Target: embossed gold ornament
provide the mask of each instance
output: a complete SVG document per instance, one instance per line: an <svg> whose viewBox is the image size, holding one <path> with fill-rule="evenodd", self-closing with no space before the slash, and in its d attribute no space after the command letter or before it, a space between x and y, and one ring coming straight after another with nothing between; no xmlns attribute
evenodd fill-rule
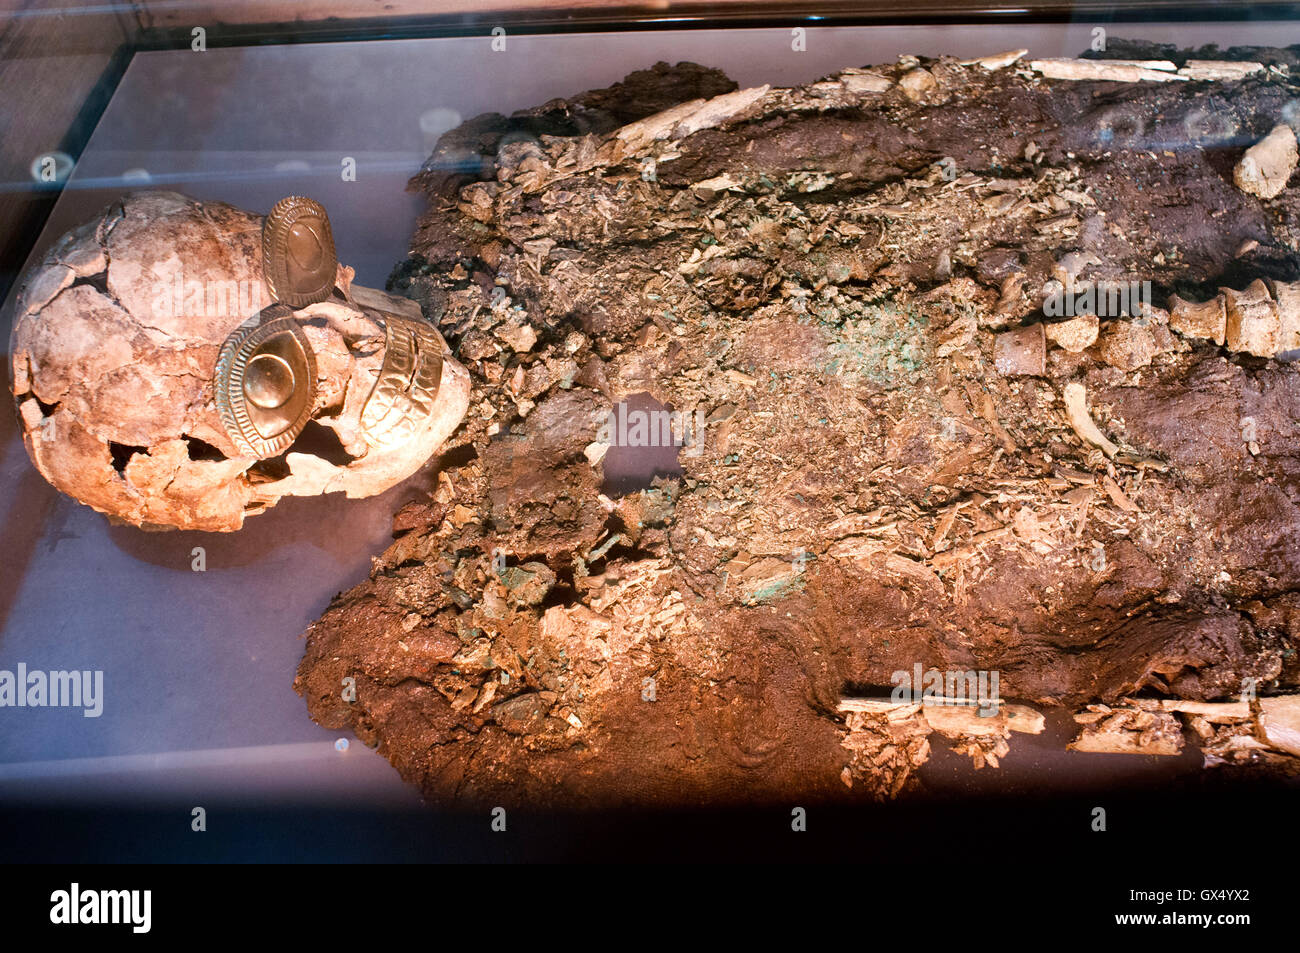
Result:
<svg viewBox="0 0 1300 953"><path fill-rule="evenodd" d="M385 313L386 331L386 351L380 374L361 412L362 431L368 444L376 448L394 447L409 439L431 417L441 380L443 360L441 339L426 322Z"/></svg>
<svg viewBox="0 0 1300 953"><path fill-rule="evenodd" d="M314 406L316 383L316 364L312 348L286 305L273 305L235 330L225 341L218 356L214 385L217 408L225 429L241 453L261 459L277 455L289 447L304 427Z"/></svg>
<svg viewBox="0 0 1300 953"><path fill-rule="evenodd" d="M299 308L327 299L332 293L336 279L338 262L328 215L320 203L302 196L289 196L277 203L265 219L262 230L263 268L266 283L272 299Z"/></svg>

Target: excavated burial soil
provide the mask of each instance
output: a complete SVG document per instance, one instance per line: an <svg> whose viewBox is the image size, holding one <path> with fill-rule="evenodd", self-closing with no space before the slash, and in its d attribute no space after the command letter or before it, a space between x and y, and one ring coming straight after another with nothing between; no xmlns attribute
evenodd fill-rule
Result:
<svg viewBox="0 0 1300 953"><path fill-rule="evenodd" d="M736 113L705 129L685 122L656 139L625 127L673 105L735 89L721 74L684 64L635 73L620 85L509 117L481 116L447 135L415 184L431 203L393 285L423 303L474 377L470 416L427 499L396 514L395 541L363 584L340 596L311 631L296 685L318 723L353 729L434 800L542 805L689 804L879 797L916 786L917 750L868 729L869 755L849 751L839 698L886 688L895 670L997 670L1002 697L1063 713L1135 696L1230 699L1253 677L1263 695L1295 691L1300 578L1300 383L1294 366L1174 334L1162 309L1170 292L1198 302L1259 277L1295 282L1300 200L1292 189L1266 204L1232 186L1232 167L1242 150L1284 119L1296 91L1267 77L1224 83L1049 82L1016 68L991 72L945 60L925 62L933 87L908 62L875 68L889 89L867 93L860 73L746 98ZM1064 270L1086 280L1151 281L1155 310L1103 322L1101 341L1077 355L1053 347L1035 374L1005 374L994 361L997 333L1042 321L1043 285ZM602 422L617 403L638 394L707 420L698 444L679 453L682 475L621 496L603 494ZM1119 449L1109 457L1069 425L1062 394L1082 383L1091 415ZM1250 51L1255 58L1294 62L1294 51ZM355 701L338 689L354 677Z"/></svg>

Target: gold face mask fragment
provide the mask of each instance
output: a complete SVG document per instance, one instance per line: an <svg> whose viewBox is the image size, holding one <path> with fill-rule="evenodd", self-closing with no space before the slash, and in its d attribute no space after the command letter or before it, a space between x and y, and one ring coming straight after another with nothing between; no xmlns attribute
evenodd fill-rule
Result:
<svg viewBox="0 0 1300 953"><path fill-rule="evenodd" d="M335 285L338 262L328 215L320 203L302 196L289 196L277 203L265 219L262 232L264 277L272 300L285 303L297 309L329 298Z"/></svg>
<svg viewBox="0 0 1300 953"><path fill-rule="evenodd" d="M228 435L242 452L260 459L278 455L290 446L304 427L313 409L316 385L316 363L310 344L286 306L274 305L240 327L226 339L218 356L214 385L218 410Z"/></svg>
<svg viewBox="0 0 1300 953"><path fill-rule="evenodd" d="M384 362L376 383L362 410L361 421L366 440L372 447L383 448L397 446L409 439L432 415L442 376L442 345L435 332L424 322L386 313L386 346Z"/></svg>

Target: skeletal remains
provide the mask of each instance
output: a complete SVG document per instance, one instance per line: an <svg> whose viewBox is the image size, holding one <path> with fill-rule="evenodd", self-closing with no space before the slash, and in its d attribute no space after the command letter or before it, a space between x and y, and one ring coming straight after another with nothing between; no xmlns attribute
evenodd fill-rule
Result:
<svg viewBox="0 0 1300 953"><path fill-rule="evenodd" d="M1222 287L1220 295L1199 304L1171 296L1168 323L1172 330L1189 337L1210 340L1235 352L1247 353L1260 357L1293 360L1300 356L1300 283L1257 279L1240 291Z"/></svg>
<svg viewBox="0 0 1300 953"><path fill-rule="evenodd" d="M1259 754L1268 757L1300 755L1300 696L1291 695L1251 700L1208 702L1174 698L1157 699L1134 697L1111 704L1091 704L1072 715L1080 733L1069 745L1070 750L1099 754L1179 755L1184 749L1184 724L1201 748L1207 765L1246 759ZM921 738L935 731L959 742L958 748L973 757L975 767L994 766L1009 750L1010 733L1041 734L1045 726L1044 715L1033 706L935 695L904 701L887 698L841 697L837 710L845 717L849 732L843 746L855 752L862 750L862 740L854 734L870 730L869 719L883 720L898 735L901 726L908 735ZM922 747L914 753L917 766L928 758L928 748Z"/></svg>
<svg viewBox="0 0 1300 953"><path fill-rule="evenodd" d="M171 192L133 193L59 240L22 284L11 342L12 384L26 447L39 472L57 488L109 516L140 526L229 531L286 496L342 492L351 497L374 496L411 475L428 460L461 420L468 402L469 377L414 302L351 284L352 270L337 264L323 209L304 199L280 203L265 236L262 217L219 203L201 203Z"/></svg>
<svg viewBox="0 0 1300 953"><path fill-rule="evenodd" d="M38 468L54 485L103 511L140 525L159 524L208 529L233 529L283 496L343 490L354 497L379 492L417 469L461 422L468 400L469 378L414 303L352 285L350 270L340 267L319 294L300 283L329 270L308 241L294 262L266 257L287 234L267 227L259 217L222 205L196 203L168 193L129 197L92 224L68 234L27 278L12 346L14 385L27 446ZM701 179L674 193L671 209L697 201L719 203L708 250L679 251L670 229L662 262L668 275L685 276L668 290L660 273L643 286L656 314L649 334L587 329L557 336L541 346L554 368L571 359L575 373L552 373L545 357L533 353L540 337L523 316L492 332L510 351L499 350L486 333L492 323L462 334L466 362L478 362L477 397L502 396L492 385L506 380L521 422L526 417L544 451L548 435L559 449L553 474L527 458L526 427L494 442L502 423L472 419L466 429L478 428L483 458L454 489L449 477L440 481L425 524L410 532L421 511L406 514L408 532L375 568L380 575L408 565L419 546L431 556L416 570L441 581L447 568L460 573L455 587L434 586L429 603L437 611L417 611L394 595L405 641L370 632L374 644L399 645L403 664L421 666L411 678L430 684L411 723L431 735L462 718L490 718L510 737L575 736L597 723L617 681L659 669L665 656L679 652L692 673L702 664L732 664L712 655L715 643L687 624L697 618L714 620L725 607L722 597L682 599L679 579L698 580L710 574L673 576L669 540L705 565L713 565L742 605L753 608L778 580L805 583L803 562L796 568L770 553L785 551L776 545L741 553L751 540L693 539L707 506L767 515L717 488L736 483L718 476L741 455L721 445L733 431L755 438L775 415L761 403L769 392L737 362L718 363L715 388L705 393L721 410L709 454L691 463L688 491L663 507L681 507L680 527L693 530L682 539L660 538L658 524L677 521L646 517L647 496L627 498L624 525L646 534L635 557L611 548L625 542L620 532L598 544L603 529L586 538L582 519L560 519L556 513L582 514L588 496L611 509L618 506L587 485L587 469L565 441L573 436L577 450L599 446L561 427L603 408L593 395L609 385L643 380L639 369L660 330L702 352L705 335L661 306L664 291L679 305L718 290L727 260L723 241L738 242L741 230L727 227L728 207L776 199L746 195L747 181L738 169L700 168ZM1059 572L1065 578L1080 578L1073 548L1105 554L1108 548L1135 560L1144 534L1128 532L1143 510L1169 501L1167 486L1146 470L1162 471L1160 461L1132 458L1090 418L1084 381L1077 376L1061 384L1067 418L1078 437L1116 464L1139 464L1139 479L1129 480L1113 467L1096 475L1057 468L1053 476L1026 476L1005 466L1008 458L1023 465L1011 427L1002 427L992 397L970 380L971 426L979 429L983 420L1002 445L986 467L982 453L971 450L964 498L954 497L925 515L891 497L892 479L871 477L859 483L879 498L821 525L831 541L821 553L828 580L838 563L855 566L859 579L886 572L902 580L893 590L964 594L995 566L979 554L982 547L1017 546L1030 558L1056 555L1058 547L1072 556ZM932 72L910 63L899 65L897 80L866 70L851 70L801 91L757 87L687 101L622 126L604 137L558 137L546 147L532 140L509 143L498 152L496 175L455 189L455 202L439 204L434 222L467 225L458 241L469 248L484 234L497 236L477 248L479 259L498 275L493 291L510 292L560 316L580 308L555 305L566 276L575 273L588 250L545 237L515 241L513 204L540 193L542 209L572 205L581 213L599 189L578 195L578 177L594 175L598 186L616 182L655 196L655 173L681 157L682 142L696 134L755 117L828 109L891 93L912 105L943 93L943 82L954 83L951 64L937 64ZM998 376L1044 375L1050 343L1073 355L1095 347L1095 356L1125 372L1146 366L1157 348L1173 349L1171 332L1258 357L1287 360L1300 355L1300 284L1260 278L1240 290L1225 288L1214 299L1199 303L1172 296L1167 311L1144 303L1122 315L1073 314L1068 321L1038 323L1004 332L995 338L994 373L983 380L1001 386L1002 413L1016 414L1015 395ZM1090 705L1075 716L1082 728L1075 750L1098 752L1176 753L1181 746L1180 719L1200 740L1208 756L1237 759L1261 751L1297 753L1295 695L1264 698L1259 703L1137 698L1129 694L1147 685L1145 669L1128 678L1113 674L1106 705ZM1041 713L1025 705L1000 705L991 718L968 706L872 699L842 699L838 710L846 716L851 765L864 765L883 779L880 787L894 794L907 779L904 771L892 773L898 749L907 750L906 767L924 761L932 731L952 738L979 764L997 765L1011 732L1034 734L1044 729ZM348 724L363 707L340 706L336 687L341 673L351 674L357 634L367 625L342 604L329 623L316 629L299 681L319 720ZM1169 82L1214 79L1233 81L1261 72L1260 65L1192 61L1175 73L1171 63L1153 60L1097 64L1090 61L1033 61L1030 68L1048 78ZM534 559L501 569L485 545L524 531L517 507L532 506L556 561L583 552L568 605L542 605L557 576L545 562ZM1280 180L1283 186L1295 167L1295 137L1280 126L1248 151L1236 184L1243 191L1267 199ZM979 375L976 328L1002 328L1027 311L1019 294L1023 276L1004 278L1001 299L990 309L999 323L956 322L949 354L961 359L941 369L947 376ZM841 219L837 226L847 248L879 245L885 234L873 235L863 224L883 215L905 219L908 209L896 198L872 208L864 198L859 220ZM516 452L530 477L542 472L544 487L569 482L539 507L537 492L520 492L525 501L491 498L490 491L514 478ZM447 288L450 313L464 300L467 329L480 317L491 319L494 302L479 285ZM743 717L732 726L745 763L757 764L777 746L752 727L757 718ZM772 334L770 351L746 306L733 327L760 354L786 359L787 337ZM216 314L202 293L196 307L189 305L191 281L202 290L226 282L251 293ZM1006 188L973 175L950 186L918 179L896 189L920 203L931 189L949 196L965 186ZM499 624L508 607L514 620L535 609L537 639L522 648L529 654L526 668L512 638L532 633L524 621L509 630ZM785 254L762 246L768 222L755 218L743 232L755 261ZM400 708L386 703L388 670L360 697L370 712ZM1032 697L1046 697L1062 688L1035 681L1034 665L1023 665L1011 675L1035 686ZM607 345L608 368L590 354L583 355L586 384L577 372L577 357L591 339ZM1176 640L1156 638L1134 644L1147 656L1172 655ZM1013 66L1024 50L970 61L987 71ZM640 641L648 618L664 628L654 658ZM299 441L333 432L337 450L313 454ZM836 179L796 171L786 185L823 188ZM853 438L888 414L847 415ZM1000 193L986 198L1005 213L1032 203ZM1044 214L1087 203L1087 196L1072 189ZM837 281L866 281L873 273L856 259ZM876 662L863 647L848 642L845 655L861 650L856 673L869 673ZM780 328L805 329L773 305L765 319ZM1073 519L1074 544L1043 540ZM480 572L472 555L438 563L446 554L482 552L492 570ZM619 304L636 303L625 275L616 275ZM1066 481L1060 499L1034 493L1054 479ZM736 671L744 685L755 667L739 652ZM1096 587L1118 588L1131 573L1117 570ZM776 478L756 481L744 491L765 500L763 485L777 485ZM909 529L906 555L894 552L900 525ZM1226 696L1209 680L1194 690L1209 698ZM1078 267L1064 267L1066 258L1081 262L1083 252L1071 252L1061 262L1069 286ZM459 267L448 266L431 279L451 284ZM883 262L870 266L898 283L916 277L889 273ZM956 413L965 413L965 396L949 386ZM265 285L279 305L252 299ZM1032 443L1035 435L1023 424L1015 429L1018 439ZM892 453L900 444L891 431L880 453ZM642 262L627 262L626 271L649 277ZM1014 512L998 510L1004 500L1026 504ZM955 258L946 255L940 272L950 277ZM908 599L908 612L936 601ZM934 515L934 534L916 530ZM382 717L363 728L379 736ZM1105 559L1089 564L1092 573L1104 573ZM812 481L812 475L789 472L784 478ZM786 277L794 285L800 269L791 264ZM975 652L992 652L989 642L975 642ZM755 699L764 700L764 683L756 680ZM922 473L929 464L917 456L912 465ZM804 514L812 520L824 515L810 506ZM1087 523L1091 510L1113 508ZM1209 589L1217 601L1228 599L1222 589ZM760 543L767 526L749 531ZM889 399L863 388L865 399ZM1043 232L1052 222L1064 215L1041 219ZM557 355L560 341L577 342ZM846 294L839 302L849 308L854 298ZM852 783L855 771L846 768L845 783ZM1046 433L1041 446L1056 451ZM1134 488L1148 494L1149 504L1138 498ZM588 272L577 295L591 285ZM894 429L906 437L907 420ZM788 202L791 215L806 212ZM585 574L601 560L604 570ZM705 562L725 552L727 561ZM1108 536L1097 524L1118 529ZM601 455L586 455L594 468ZM1116 616L1128 606L1116 600ZM395 729L385 740L405 737ZM1038 153L1024 150L1027 164ZM512 416L500 418L513 431ZM781 386L773 372L770 388ZM792 252L797 265L807 258ZM538 650L548 642L561 648Z"/></svg>

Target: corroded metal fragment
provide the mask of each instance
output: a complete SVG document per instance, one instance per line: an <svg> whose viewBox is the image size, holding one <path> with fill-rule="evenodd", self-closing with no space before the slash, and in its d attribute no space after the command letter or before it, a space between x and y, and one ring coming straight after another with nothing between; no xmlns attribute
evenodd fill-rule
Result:
<svg viewBox="0 0 1300 953"><path fill-rule="evenodd" d="M375 448L393 448L411 438L432 415L442 376L442 344L436 332L425 322L386 313L386 350L380 374L362 410L361 423L366 441Z"/></svg>
<svg viewBox="0 0 1300 953"><path fill-rule="evenodd" d="M262 232L264 276L272 299L299 308L327 299L334 288L338 263L328 215L320 203L302 196L289 196L277 203L265 219Z"/></svg>
<svg viewBox="0 0 1300 953"><path fill-rule="evenodd" d="M316 366L313 350L288 307L275 304L235 330L223 344L217 361L214 386L218 411L231 440L245 454L261 458L275 456L289 447L304 427L313 409L316 383Z"/></svg>

